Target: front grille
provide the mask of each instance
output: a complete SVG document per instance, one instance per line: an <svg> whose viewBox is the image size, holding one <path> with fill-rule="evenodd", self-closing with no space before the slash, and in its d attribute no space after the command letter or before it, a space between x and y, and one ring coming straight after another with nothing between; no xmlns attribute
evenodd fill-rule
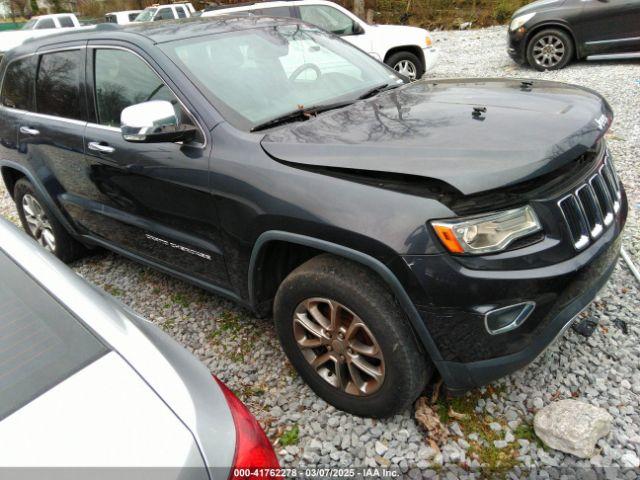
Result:
<svg viewBox="0 0 640 480"><path fill-rule="evenodd" d="M574 246L578 250L582 250L592 241L598 238L613 222L615 216L620 209L622 195L621 184L611 160L609 152L606 151L603 163L595 174L572 192L558 201L558 205L563 215Z"/></svg>

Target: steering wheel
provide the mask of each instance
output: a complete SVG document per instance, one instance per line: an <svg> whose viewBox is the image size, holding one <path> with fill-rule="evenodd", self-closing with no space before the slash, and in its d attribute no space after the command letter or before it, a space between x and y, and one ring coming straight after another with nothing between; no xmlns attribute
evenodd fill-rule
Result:
<svg viewBox="0 0 640 480"><path fill-rule="evenodd" d="M315 71L317 77L316 80L318 80L322 75L321 70L314 64L309 63L305 63L296 68L289 77L289 81L295 81L300 74L306 70L310 69Z"/></svg>

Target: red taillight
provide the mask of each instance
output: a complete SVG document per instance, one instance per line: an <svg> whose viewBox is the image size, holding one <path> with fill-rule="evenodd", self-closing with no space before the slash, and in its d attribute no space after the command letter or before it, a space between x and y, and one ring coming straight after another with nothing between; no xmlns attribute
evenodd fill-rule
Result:
<svg viewBox="0 0 640 480"><path fill-rule="evenodd" d="M258 422L245 406L224 383L214 376L224 394L231 411L236 431L236 445L235 456L229 480L255 478L276 478L279 474L280 465L272 446Z"/></svg>

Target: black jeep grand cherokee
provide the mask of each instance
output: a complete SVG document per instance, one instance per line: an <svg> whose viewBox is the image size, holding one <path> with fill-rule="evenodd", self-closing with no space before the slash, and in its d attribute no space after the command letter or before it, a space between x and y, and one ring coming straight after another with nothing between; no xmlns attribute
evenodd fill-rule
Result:
<svg viewBox="0 0 640 480"><path fill-rule="evenodd" d="M295 21L259 17L227 17L67 32L28 43L8 53L1 67L0 160L3 178L16 203L25 230L65 262L77 258L87 246L102 246L235 300L262 315L273 314L283 348L304 379L322 397L339 408L361 415L388 416L414 401L436 369L451 390L461 391L486 383L529 363L561 332L605 284L615 265L627 209L626 198L603 138L613 116L607 103L594 92L560 83L513 80L450 80L407 83L394 72L336 37Z"/></svg>

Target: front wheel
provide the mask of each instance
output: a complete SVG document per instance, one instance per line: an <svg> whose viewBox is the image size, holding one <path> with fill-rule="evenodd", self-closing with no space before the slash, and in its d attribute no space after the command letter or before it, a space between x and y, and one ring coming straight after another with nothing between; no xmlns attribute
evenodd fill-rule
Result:
<svg viewBox="0 0 640 480"><path fill-rule="evenodd" d="M561 30L555 29L546 29L534 35L527 45L527 60L530 65L539 71L556 70L563 68L570 62L574 54L574 48L573 41L567 33Z"/></svg>
<svg viewBox="0 0 640 480"><path fill-rule="evenodd" d="M402 52L397 52L389 56L385 63L396 71L410 80L414 81L421 78L424 73L424 67L422 61L413 53L406 51L400 51Z"/></svg>
<svg viewBox="0 0 640 480"><path fill-rule="evenodd" d="M386 287L373 273L356 263L330 255L321 255L310 260L293 271L283 282L277 292L274 305L274 317L279 338L286 354L301 376L318 395L337 408L359 416L386 417L395 414L408 406L418 397L432 373L432 367L418 347L413 333L403 313Z"/></svg>

